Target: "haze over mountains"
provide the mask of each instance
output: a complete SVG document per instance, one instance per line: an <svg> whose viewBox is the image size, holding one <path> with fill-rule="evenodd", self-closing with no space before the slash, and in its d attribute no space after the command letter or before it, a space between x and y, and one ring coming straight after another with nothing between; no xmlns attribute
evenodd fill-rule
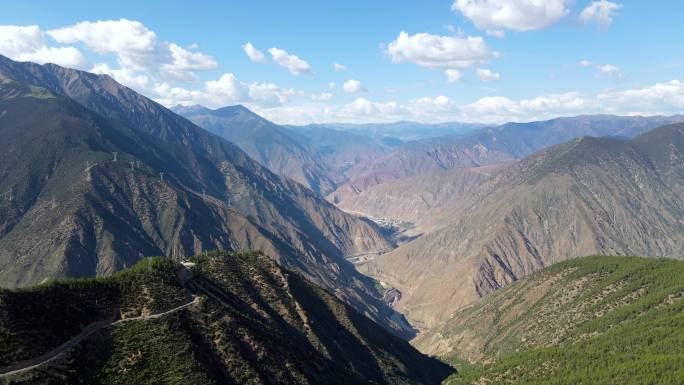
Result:
<svg viewBox="0 0 684 385"><path fill-rule="evenodd" d="M174 107L172 110L186 117L203 128L236 144L251 157L278 175L285 175L321 194L326 194L334 190L337 184L342 182L343 176L327 166L316 151L310 147L304 137L298 137L295 133L273 123L255 114L241 105L226 107L214 110L199 106L192 108Z"/></svg>
<svg viewBox="0 0 684 385"><path fill-rule="evenodd" d="M412 122L402 122L382 124L314 124L303 126L280 126L263 118L241 105L229 106L212 110L201 105L189 106L176 105L171 110L189 119L198 125L236 144L253 158L277 174L287 176L323 195L327 195L359 172L355 167L363 167L399 147L405 142L449 134L466 133L483 126L478 124L454 123L427 124Z"/></svg>
<svg viewBox="0 0 684 385"><path fill-rule="evenodd" d="M358 135L374 139L382 142L387 145L395 145L405 142L440 136L455 134L464 134L485 126L484 124L472 123L451 122L441 123L424 123L408 121L398 121L400 122L385 123L351 124L337 123L313 124L301 127L305 129L331 129L336 131L351 132ZM291 126L296 129L298 126Z"/></svg>

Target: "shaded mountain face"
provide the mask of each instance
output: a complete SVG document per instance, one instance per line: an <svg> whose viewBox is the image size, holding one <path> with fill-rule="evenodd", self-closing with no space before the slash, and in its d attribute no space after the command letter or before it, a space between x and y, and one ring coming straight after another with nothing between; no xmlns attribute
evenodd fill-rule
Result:
<svg viewBox="0 0 684 385"><path fill-rule="evenodd" d="M465 195L462 199L433 219L440 222L433 231L363 266L362 270L398 288L405 294L399 305L411 321L430 327L450 317L452 313L478 298L552 263L579 256L603 254L683 257L684 251L684 123L656 129L630 140L585 137L544 150L508 167Z"/></svg>
<svg viewBox="0 0 684 385"><path fill-rule="evenodd" d="M328 167L315 150L309 147L306 138L300 137L294 132L273 123L263 118L240 105L236 105L213 110L201 106L189 107L176 106L172 109L207 130L236 144L251 157L277 174L288 177L300 183L321 194L326 194L334 190L337 184L342 182L342 176Z"/></svg>
<svg viewBox="0 0 684 385"><path fill-rule="evenodd" d="M373 196L379 194L398 179L448 172L448 170L506 164L524 157L549 146L561 143L582 136L611 136L631 138L652 128L684 120L683 116L665 117L624 117L600 116L583 116L528 123L510 123L495 127L481 128L470 133L423 139L406 143L394 151L372 161L360 164L348 173L349 181L337 189L329 198L345 209L375 215L382 213L384 217L390 217L404 206L412 204L399 198L375 207L367 207L364 196ZM434 181L426 183L433 186L439 182Z"/></svg>
<svg viewBox="0 0 684 385"><path fill-rule="evenodd" d="M622 384L679 383L684 376L682 350L684 338L684 295L684 262L667 259L650 259L634 257L587 257L564 262L542 270L458 312L439 328L415 341L419 347L438 354L444 359L458 364L459 373L452 376L445 384L471 384L475 383L528 384L549 383L567 385L582 383L618 383Z"/></svg>
<svg viewBox="0 0 684 385"><path fill-rule="evenodd" d="M141 261L133 267L106 278L61 281L19 291L0 290L0 376L6 366L44 355L77 335L89 325L100 323L103 327L62 355L37 368L0 379L8 383L55 384L112 384L135 383L176 384L181 380L191 384L414 384L419 385L438 384L453 371L449 366L421 354L407 342L392 335L367 318L295 272L284 269L263 255L214 253L193 259L194 265L190 271L169 259L160 257Z"/></svg>
<svg viewBox="0 0 684 385"><path fill-rule="evenodd" d="M15 62L0 57L0 192L0 281L3 286L26 286L52 277L105 275L130 265L142 256L165 254L176 258L195 254L208 249L261 250L275 257L282 265L296 269L382 324L403 333L411 329L397 321L398 316L384 304L372 281L357 272L344 257L387 250L393 246L374 224L343 213L300 184L277 176L255 162L236 146L206 131L105 76L98 76L57 66Z"/></svg>

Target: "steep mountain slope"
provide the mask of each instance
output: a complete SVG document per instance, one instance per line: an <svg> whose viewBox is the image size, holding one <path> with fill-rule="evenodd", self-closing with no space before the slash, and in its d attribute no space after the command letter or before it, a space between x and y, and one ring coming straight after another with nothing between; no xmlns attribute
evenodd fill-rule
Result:
<svg viewBox="0 0 684 385"><path fill-rule="evenodd" d="M276 257L281 264L296 269L384 325L392 325L401 332L405 325L398 326L396 314L385 306L372 281L358 273L344 257L387 249L392 246L377 226L342 212L298 183L277 176L259 165L233 144L211 134L105 76L99 76L55 66L13 62L0 57L0 149L0 280L3 286L22 286L39 282L48 277L103 275L131 265L142 256L165 254L175 257L193 255L207 249L258 249ZM19 82L16 78L28 79L39 84Z"/></svg>
<svg viewBox="0 0 684 385"><path fill-rule="evenodd" d="M323 290L311 284L296 272L285 270L263 255L221 253L202 256L194 260L191 274L169 259L158 258L138 263L135 267L108 278L69 280L18 291L0 291L0 326L0 373L10 363L16 363L50 351L89 325L105 320L103 327L72 349L43 366L4 378L8 383L55 384L85 383L90 384L178 384L438 384L453 370L440 362L422 355L406 342L386 332L368 319ZM185 290L197 297L190 303ZM116 319L130 319L126 322L111 323ZM33 311L40 308L40 318Z"/></svg>
<svg viewBox="0 0 684 385"><path fill-rule="evenodd" d="M684 262L665 259L649 259L634 257L587 257L564 262L535 273L491 295L456 313L446 323L416 342L422 348L459 363L459 374L452 376L445 384L581 384L611 383L622 384L678 384L684 379Z"/></svg>
<svg viewBox="0 0 684 385"><path fill-rule="evenodd" d="M328 198L348 210L365 213L369 208L358 195L362 192L370 196L379 195L381 190L386 190L385 184L390 184L399 179L422 175L440 173L446 170L504 164L524 157L549 146L557 144L582 136L609 136L632 137L653 128L675 122L684 121L683 116L665 117L626 117L597 115L555 119L546 121L523 123L510 123L495 127L481 128L471 133L436 137L406 143L394 151L373 161L360 164L348 173L349 180ZM383 208L384 216L390 216L395 211L408 203L400 198L384 204L387 208L371 207L376 213Z"/></svg>
<svg viewBox="0 0 684 385"><path fill-rule="evenodd" d="M363 266L363 270L399 289L404 295L398 305L412 321L431 327L448 318L453 311L536 270L571 257L600 254L684 257L684 123L656 129L629 141L617 139L584 137L537 153L503 170L466 195L449 210L444 210L440 220L446 223L441 229L425 235Z"/></svg>
<svg viewBox="0 0 684 385"><path fill-rule="evenodd" d="M342 176L329 169L315 150L309 147L306 139L283 127L277 125L255 114L243 106L237 105L213 110L201 107L191 108L176 107L172 109L207 130L236 144L251 157L277 174L291 178L324 195L334 190L337 184L342 182Z"/></svg>

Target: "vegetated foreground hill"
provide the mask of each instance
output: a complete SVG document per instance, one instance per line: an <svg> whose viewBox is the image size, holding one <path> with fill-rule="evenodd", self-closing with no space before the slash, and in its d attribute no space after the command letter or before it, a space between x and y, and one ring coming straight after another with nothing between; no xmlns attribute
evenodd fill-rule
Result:
<svg viewBox="0 0 684 385"><path fill-rule="evenodd" d="M421 349L437 353L458 365L459 373L451 377L445 384L626 384L680 384L684 382L684 262L667 259L650 259L634 257L587 257L563 262L530 275L456 313L444 324L415 342Z"/></svg>
<svg viewBox="0 0 684 385"><path fill-rule="evenodd" d="M267 167L276 174L288 177L308 187L314 191L324 195L334 190L337 184L343 182L343 176L327 166L317 151L310 146L306 138L284 127L275 124L261 117L240 105L235 105L212 110L202 106L190 107L176 106L172 110L186 117L201 127L236 144L251 157Z"/></svg>
<svg viewBox="0 0 684 385"><path fill-rule="evenodd" d="M581 136L610 136L630 138L659 126L684 121L684 116L626 117L603 115L594 115L552 119L553 120L524 123L508 123L500 126L480 128L472 132L422 139L406 143L395 150L379 158L359 164L348 172L349 181L337 189L329 198L344 209L384 217L390 217L395 213L400 213L403 206L412 204L409 196L407 201L401 196L385 200L377 206L369 205L367 197L379 195L398 179L410 178L417 176L434 175L455 169L505 164L522 158L549 146L565 142ZM433 186L438 181L426 182ZM430 217L429 211L423 217Z"/></svg>
<svg viewBox="0 0 684 385"><path fill-rule="evenodd" d="M629 140L584 137L537 153L505 169L465 195L457 205L443 212L441 219L447 224L440 229L422 236L362 266L362 270L402 291L403 295L398 305L413 323L428 329L449 318L452 313L478 298L548 265L570 258L585 255L603 255L684 256L684 123L659 128Z"/></svg>
<svg viewBox="0 0 684 385"><path fill-rule="evenodd" d="M395 328L401 335L409 330L384 303L373 282L357 272L344 257L389 249L392 245L376 225L343 212L300 184L277 176L251 159L235 145L208 132L109 78L48 64L18 63L0 56L0 239L0 286L10 287L31 285L53 277L106 275L133 264L143 256L164 254L175 258L196 254L209 249L260 250L276 257L281 264L297 270L384 325Z"/></svg>
<svg viewBox="0 0 684 385"><path fill-rule="evenodd" d="M185 289L198 296L191 305L156 318L134 320L104 327L69 351L43 366L4 378L9 383L58 384L316 384L437 384L454 370L439 361L422 355L408 343L390 334L322 289L309 283L298 273L281 268L271 259L259 254L210 253L196 258L190 279L186 271L175 278L181 267L169 259L159 258L140 262L133 268L106 278L70 280L14 291L0 291L0 366L38 356L58 346L92 322L158 314L188 302Z"/></svg>

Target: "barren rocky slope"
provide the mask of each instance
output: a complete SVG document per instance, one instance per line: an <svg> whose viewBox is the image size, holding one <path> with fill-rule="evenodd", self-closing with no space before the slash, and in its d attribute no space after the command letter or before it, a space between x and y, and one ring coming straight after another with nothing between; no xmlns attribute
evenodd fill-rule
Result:
<svg viewBox="0 0 684 385"><path fill-rule="evenodd" d="M536 270L571 257L601 254L620 255L667 256L682 257L684 253L684 123L659 128L630 140L584 137L537 153L505 169L466 196L442 217L450 223L441 229L425 235L363 266L362 270L398 288L404 295L398 306L414 322L424 327L431 327L448 318L452 313L475 300Z"/></svg>

